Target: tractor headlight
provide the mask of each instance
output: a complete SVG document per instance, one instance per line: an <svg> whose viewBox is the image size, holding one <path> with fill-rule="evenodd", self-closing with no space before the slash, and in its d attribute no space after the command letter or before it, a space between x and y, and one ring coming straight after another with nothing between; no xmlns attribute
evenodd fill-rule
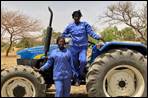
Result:
<svg viewBox="0 0 148 98"><path fill-rule="evenodd" d="M17 59L20 59L22 57L19 55L17 55Z"/></svg>

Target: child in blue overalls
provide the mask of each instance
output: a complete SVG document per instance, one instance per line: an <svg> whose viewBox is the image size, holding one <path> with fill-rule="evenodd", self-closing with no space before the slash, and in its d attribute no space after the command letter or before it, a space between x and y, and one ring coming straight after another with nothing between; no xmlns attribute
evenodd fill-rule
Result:
<svg viewBox="0 0 148 98"><path fill-rule="evenodd" d="M55 84L56 92L55 97L69 97L70 95L71 84L71 80L72 76L77 74L75 70L73 65L73 61L71 53L68 49L65 48L65 39L63 37L59 37L57 40L58 47L59 48L52 51L50 57L49 55L48 60L40 69L40 71L43 71L47 69L53 65L53 77Z"/></svg>

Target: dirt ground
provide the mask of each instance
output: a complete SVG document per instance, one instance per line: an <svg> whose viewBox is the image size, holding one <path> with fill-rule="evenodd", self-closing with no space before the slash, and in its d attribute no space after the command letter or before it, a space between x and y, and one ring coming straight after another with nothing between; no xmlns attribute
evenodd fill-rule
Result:
<svg viewBox="0 0 148 98"><path fill-rule="evenodd" d="M71 92L69 93L71 93L70 97L87 97L87 95L85 85L80 85L82 86L72 86L71 88ZM47 97L54 97L55 93L55 87L53 84L51 88L49 88L49 92L46 93Z"/></svg>
<svg viewBox="0 0 148 98"><path fill-rule="evenodd" d="M1 67L6 67L6 68L16 65L16 60L17 56L14 54L10 54L10 56L8 57L4 56L4 53L1 53ZM85 85L80 85L82 86L72 86L71 89L71 96L69 97L87 97L87 94ZM49 97L53 97L55 93L55 88L53 84L52 86L49 90L49 92L47 92L47 96Z"/></svg>

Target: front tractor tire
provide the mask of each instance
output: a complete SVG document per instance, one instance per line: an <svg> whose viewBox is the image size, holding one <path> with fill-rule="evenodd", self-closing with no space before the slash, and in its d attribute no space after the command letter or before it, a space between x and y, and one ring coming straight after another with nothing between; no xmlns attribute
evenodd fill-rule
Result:
<svg viewBox="0 0 148 98"><path fill-rule="evenodd" d="M45 91L43 84L44 84L44 80L42 76L37 72L35 72L31 67L20 65L16 65L18 66L14 66L8 69L3 70L1 73L1 97L39 97L44 96L44 89Z"/></svg>
<svg viewBox="0 0 148 98"><path fill-rule="evenodd" d="M138 52L132 50L126 49L123 50L113 50L99 57L97 57L90 67L87 74L86 81L86 86L89 98L90 97L128 97L146 97L147 95L147 60L143 55Z"/></svg>

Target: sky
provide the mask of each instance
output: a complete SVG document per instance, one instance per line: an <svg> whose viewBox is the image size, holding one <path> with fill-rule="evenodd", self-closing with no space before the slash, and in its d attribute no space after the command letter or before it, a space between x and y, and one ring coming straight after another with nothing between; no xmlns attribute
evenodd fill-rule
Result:
<svg viewBox="0 0 148 98"><path fill-rule="evenodd" d="M105 11L106 13L107 7L109 5L118 3L120 1L1 1L1 7L7 8L7 10L17 10L26 15L31 17L35 19L39 19L41 22L41 26L42 24L45 28L47 27L49 23L50 15L48 11L48 5L53 11L53 19L52 26L55 31L59 32L63 32L65 28L69 23L73 22L72 16L71 16L73 11L77 10L81 10L83 16L81 19L81 21L85 21L94 26L98 28L99 31L103 30L108 25L100 23L100 21L98 18L99 16L104 14ZM136 8L144 6L143 5L144 1L132 1L136 7ZM125 27L127 25L121 24L116 26L120 29L121 29Z"/></svg>

